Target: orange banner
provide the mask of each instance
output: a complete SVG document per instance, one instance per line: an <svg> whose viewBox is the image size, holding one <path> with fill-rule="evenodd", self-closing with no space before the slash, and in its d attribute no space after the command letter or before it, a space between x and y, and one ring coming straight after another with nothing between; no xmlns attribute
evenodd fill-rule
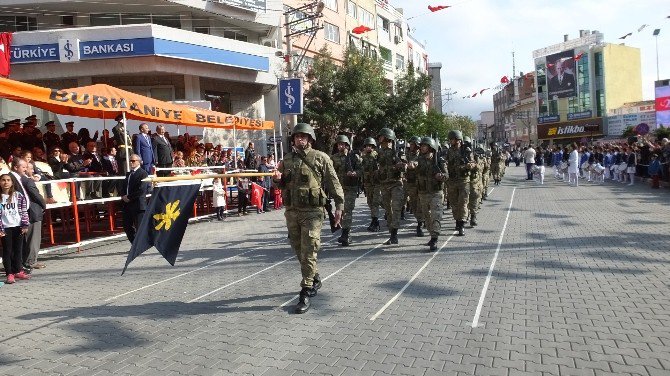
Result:
<svg viewBox="0 0 670 376"><path fill-rule="evenodd" d="M274 122L232 115L190 106L166 102L126 91L107 85L102 84L66 89L56 89L46 88L0 77L0 97L44 109L55 113L83 117L112 119L125 112L126 118L135 120L159 123L216 128L247 130L268 130L274 128Z"/></svg>

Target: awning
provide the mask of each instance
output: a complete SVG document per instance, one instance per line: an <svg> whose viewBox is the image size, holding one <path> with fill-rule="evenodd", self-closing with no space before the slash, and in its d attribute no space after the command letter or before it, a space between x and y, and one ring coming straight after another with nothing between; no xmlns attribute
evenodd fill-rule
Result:
<svg viewBox="0 0 670 376"><path fill-rule="evenodd" d="M51 89L0 77L0 97L47 110L54 113L83 117L112 119L125 112L126 118L142 121L190 126L244 130L268 130L274 128L274 122L237 116L190 106L171 103L136 94L103 84L99 84L68 89Z"/></svg>

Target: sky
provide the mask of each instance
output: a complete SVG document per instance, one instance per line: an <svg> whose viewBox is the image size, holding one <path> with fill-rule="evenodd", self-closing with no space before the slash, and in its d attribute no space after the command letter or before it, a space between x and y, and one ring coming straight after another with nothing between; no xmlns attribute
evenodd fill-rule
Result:
<svg viewBox="0 0 670 376"><path fill-rule="evenodd" d="M606 43L624 44L641 49L643 100L654 99L654 82L656 78L656 41L652 31L659 27L658 46L660 79L670 79L670 17L670 0L564 0L558 1L536 0L456 0L451 2L442 0L390 0L394 7L403 9L413 35L418 41L425 42L430 62L442 62L442 88L458 92L444 106L445 112L471 116L475 120L479 120L481 111L493 111L493 90L488 90L481 96L470 99L461 98L483 89L499 85L502 76L512 76L512 50L515 54L516 74L533 71L532 51L562 42L564 34L568 34L570 39L578 38L581 29L602 31ZM449 5L452 7L433 13L428 12L428 6ZM630 32L634 34L623 40L618 38ZM649 25L640 32L638 30L644 23Z"/></svg>

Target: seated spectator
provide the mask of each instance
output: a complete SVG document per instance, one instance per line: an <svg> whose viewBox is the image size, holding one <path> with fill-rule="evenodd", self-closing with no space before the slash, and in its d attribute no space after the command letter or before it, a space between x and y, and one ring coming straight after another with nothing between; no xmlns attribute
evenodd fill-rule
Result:
<svg viewBox="0 0 670 376"><path fill-rule="evenodd" d="M102 150L104 155L102 159L101 158L101 163L104 175L111 176L119 176L120 172L120 167L116 158L117 149L113 146L112 146ZM111 192L116 189L117 194L120 190L122 183L123 185L123 180L119 179L120 180L111 180L102 182L102 194L103 198L111 197Z"/></svg>
<svg viewBox="0 0 670 376"><path fill-rule="evenodd" d="M50 155L47 159L47 163L49 164L56 179L65 179L70 177L70 173L65 166L67 164L69 155L65 153L62 153L61 149L58 145L51 150Z"/></svg>
<svg viewBox="0 0 670 376"><path fill-rule="evenodd" d="M35 165L32 157L32 153L28 151L22 151L21 156L28 164L28 171L27 175L32 178L35 182L53 180L54 177L45 172L41 170ZM54 199L51 184L43 184L46 196L46 203L54 203L58 202Z"/></svg>

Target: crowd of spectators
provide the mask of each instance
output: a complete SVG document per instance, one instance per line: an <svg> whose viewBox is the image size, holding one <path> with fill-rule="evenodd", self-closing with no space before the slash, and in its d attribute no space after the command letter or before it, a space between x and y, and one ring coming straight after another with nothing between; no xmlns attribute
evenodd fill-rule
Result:
<svg viewBox="0 0 670 376"><path fill-rule="evenodd" d="M564 146L545 147L539 146L535 149L531 146L521 149L512 150L508 155L509 162L514 162L518 165L525 161L528 175L526 180L532 180L539 177L538 181L543 182L544 166L552 168L556 179L563 180L574 186L578 186L580 178L586 182L603 184L607 180L620 183L625 183L630 186L635 185L636 181L645 181L649 179L651 188L658 189L661 185L661 181L670 181L670 142L667 138L656 140L646 137L640 137L637 141L611 143L597 142L590 144L581 145L574 143Z"/></svg>

